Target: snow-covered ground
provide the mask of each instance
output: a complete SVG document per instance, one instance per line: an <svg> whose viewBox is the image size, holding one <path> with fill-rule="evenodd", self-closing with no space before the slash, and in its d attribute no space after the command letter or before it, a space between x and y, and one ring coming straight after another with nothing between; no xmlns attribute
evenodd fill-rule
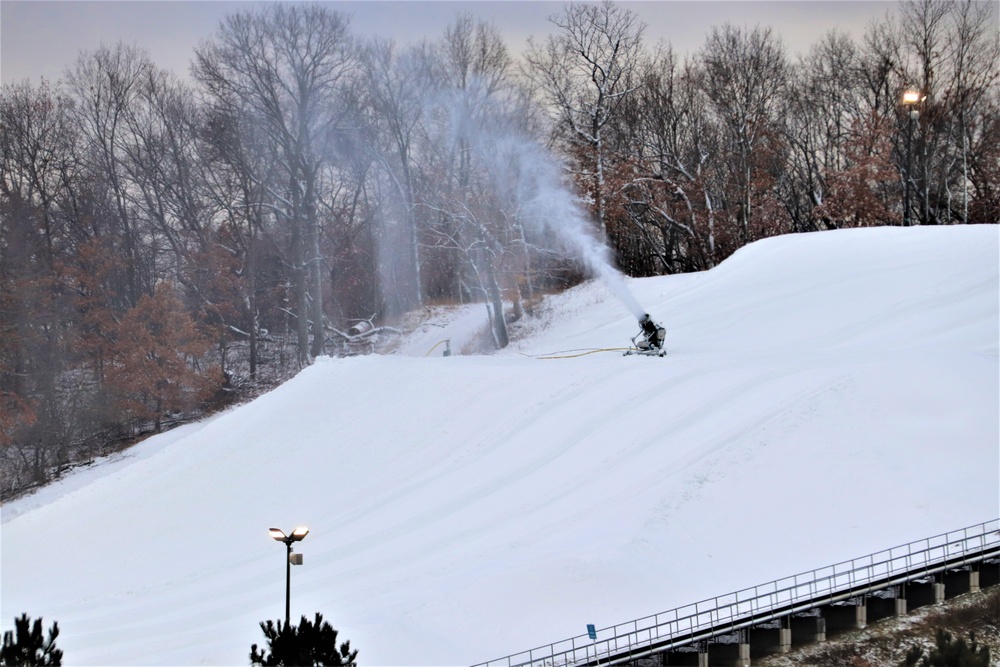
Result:
<svg viewBox="0 0 1000 667"><path fill-rule="evenodd" d="M284 616L285 553L266 530L306 524L312 531L298 547L305 565L292 568L292 618L321 611L370 665L457 665L482 661L622 621L997 517L1000 488L998 340L998 226L838 231L776 238L749 246L711 272L628 282L639 302L668 329L667 358L625 357L615 350L575 357L563 351L623 347L638 328L633 316L598 282L547 299L543 313L507 351L487 356L425 354L440 340L466 341L484 323L485 309L456 310L410 337L395 355L321 360L288 383L244 407L146 441L126 454L2 507L0 625L7 629L19 613L59 621L66 664L118 665L247 664L250 644L263 641L257 622Z"/></svg>

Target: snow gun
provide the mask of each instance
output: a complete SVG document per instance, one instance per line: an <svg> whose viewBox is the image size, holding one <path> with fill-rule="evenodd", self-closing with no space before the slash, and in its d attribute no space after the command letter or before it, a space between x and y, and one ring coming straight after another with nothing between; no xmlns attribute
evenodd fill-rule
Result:
<svg viewBox="0 0 1000 667"><path fill-rule="evenodd" d="M640 332L632 338L632 347L625 352L625 356L632 354L640 354L650 356L665 356L666 352L663 346L665 341L666 329L651 319L648 313L639 318Z"/></svg>

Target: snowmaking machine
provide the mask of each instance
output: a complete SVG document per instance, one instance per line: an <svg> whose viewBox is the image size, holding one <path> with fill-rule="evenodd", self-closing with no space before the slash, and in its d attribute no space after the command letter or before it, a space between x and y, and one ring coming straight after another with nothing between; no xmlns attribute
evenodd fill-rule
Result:
<svg viewBox="0 0 1000 667"><path fill-rule="evenodd" d="M639 318L640 331L632 339L632 347L627 350L624 355L638 354L650 356L658 356L662 357L666 355L666 351L664 347L666 330L651 319L648 313Z"/></svg>

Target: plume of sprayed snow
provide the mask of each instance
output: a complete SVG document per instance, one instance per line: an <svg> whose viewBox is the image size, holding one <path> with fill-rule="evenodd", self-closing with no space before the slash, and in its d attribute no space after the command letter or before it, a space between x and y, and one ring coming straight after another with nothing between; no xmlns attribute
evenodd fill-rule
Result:
<svg viewBox="0 0 1000 667"><path fill-rule="evenodd" d="M518 219L524 227L556 241L559 250L582 263L592 275L601 279L637 320L646 313L628 288L622 275L613 265L609 248L601 239L595 238L594 227L590 222L579 199L563 182L561 168L541 146L501 122L476 124L464 119L461 125L479 158L487 163L498 189L509 190L510 197L516 202Z"/></svg>
<svg viewBox="0 0 1000 667"><path fill-rule="evenodd" d="M592 276L601 279L637 320L646 312L629 290L621 273L614 268L609 249L604 241L595 237L596 229L589 221L583 205L563 180L562 168L545 149L519 128L519 112L501 108L506 102L493 96L476 77L472 77L464 90L449 88L428 91L420 102L420 115L442 119L443 141L450 143L451 153L468 148L490 176L498 198L508 203L518 222L535 239L544 239L547 248L579 261ZM383 216L378 250L381 279L397 301L404 301L400 293L408 282L416 282L410 277L398 274L410 261L402 261L413 240L406 235L412 221L407 221L398 183L380 209ZM382 158L388 174L396 178L388 160Z"/></svg>

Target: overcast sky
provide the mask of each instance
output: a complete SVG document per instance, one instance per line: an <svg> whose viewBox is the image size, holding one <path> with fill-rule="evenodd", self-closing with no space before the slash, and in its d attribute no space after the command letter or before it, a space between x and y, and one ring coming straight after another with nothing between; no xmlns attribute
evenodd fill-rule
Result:
<svg viewBox="0 0 1000 667"><path fill-rule="evenodd" d="M80 50L93 50L102 43L112 45L120 41L146 48L157 65L185 76L195 46L213 35L221 18L227 14L259 3L236 0L137 0L121 1L67 0L0 0L0 77L4 83L43 77L55 81L74 63ZM804 52L828 31L836 27L860 39L869 22L897 9L898 2L865 0L649 0L618 3L636 12L646 25L649 44L665 38L680 52L699 49L711 27L728 22L740 26L771 26L781 37L791 56ZM507 38L507 45L514 53L521 50L530 34L540 38L554 31L547 17L559 12L565 3L548 0L349 0L322 3L351 15L353 29L361 35L378 35L404 42L439 36L457 13L465 12L493 22Z"/></svg>

